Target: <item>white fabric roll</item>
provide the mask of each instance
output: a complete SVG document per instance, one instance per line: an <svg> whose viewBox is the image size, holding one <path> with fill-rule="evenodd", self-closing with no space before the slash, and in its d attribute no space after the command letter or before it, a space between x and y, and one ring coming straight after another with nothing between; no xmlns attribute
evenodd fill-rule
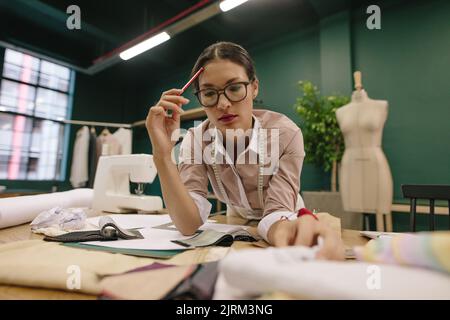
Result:
<svg viewBox="0 0 450 320"><path fill-rule="evenodd" d="M39 213L57 206L64 208L77 207L91 207L93 199L93 189L84 188L69 191L38 195L15 197L0 199L0 229L21 224L32 221Z"/></svg>
<svg viewBox="0 0 450 320"><path fill-rule="evenodd" d="M426 269L389 265L375 264L360 262L314 260L315 253L313 248L297 246L284 248L253 249L238 251L227 255L219 264L219 275L216 285L213 299L225 300L234 299L250 299L265 293L279 291L303 298L316 299L437 299L450 299L450 277L445 273Z"/></svg>

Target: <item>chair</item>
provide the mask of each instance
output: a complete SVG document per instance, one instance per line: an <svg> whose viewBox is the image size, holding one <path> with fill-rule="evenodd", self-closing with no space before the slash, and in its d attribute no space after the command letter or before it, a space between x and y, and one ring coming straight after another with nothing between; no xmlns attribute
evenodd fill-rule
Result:
<svg viewBox="0 0 450 320"><path fill-rule="evenodd" d="M434 212L435 208L435 200L447 200L449 209L449 230L450 228L450 185L401 185L403 196L410 199L410 227L412 232L416 232L416 211L417 199L428 199L430 204L429 223L429 227L431 231L435 230Z"/></svg>

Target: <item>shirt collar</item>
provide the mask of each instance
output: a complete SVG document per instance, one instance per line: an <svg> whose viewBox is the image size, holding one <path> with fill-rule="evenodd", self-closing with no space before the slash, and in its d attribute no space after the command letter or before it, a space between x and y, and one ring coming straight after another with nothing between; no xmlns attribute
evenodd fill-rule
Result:
<svg viewBox="0 0 450 320"><path fill-rule="evenodd" d="M258 152L258 140L259 136L258 134L260 127L261 129L261 124L259 120L253 114L252 116L254 122L253 126L252 133L249 144L247 147L239 156L246 153L248 150L253 152L257 154ZM218 154L220 153L226 157L226 162L232 164L233 162L230 158L227 152L225 151L221 137L221 135L218 135L217 132L218 131L217 127L214 127L214 140L216 152Z"/></svg>
<svg viewBox="0 0 450 320"><path fill-rule="evenodd" d="M259 130L261 127L260 121L253 115L252 116L254 120L254 124L252 132L252 135L247 149L252 151L256 153L258 153L258 140L259 136L258 134Z"/></svg>

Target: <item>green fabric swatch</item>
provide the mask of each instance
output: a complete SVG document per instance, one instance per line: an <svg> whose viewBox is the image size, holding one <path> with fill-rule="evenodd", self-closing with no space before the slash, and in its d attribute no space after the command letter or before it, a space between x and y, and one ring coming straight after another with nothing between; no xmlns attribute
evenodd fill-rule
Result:
<svg viewBox="0 0 450 320"><path fill-rule="evenodd" d="M115 248L99 246L85 244L79 243L63 243L62 245L70 247L91 250L101 251L113 253L118 253L128 255L153 258L168 259L176 255L185 251L184 249L176 250L151 250L129 249Z"/></svg>

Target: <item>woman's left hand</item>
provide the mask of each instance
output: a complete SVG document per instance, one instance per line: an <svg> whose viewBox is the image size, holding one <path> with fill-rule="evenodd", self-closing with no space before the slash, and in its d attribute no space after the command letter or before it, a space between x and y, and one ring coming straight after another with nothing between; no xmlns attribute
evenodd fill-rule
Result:
<svg viewBox="0 0 450 320"><path fill-rule="evenodd" d="M317 221L313 216L305 215L292 221L286 220L279 221L270 227L268 235L270 243L278 247L298 245L301 245L310 247L318 244L318 239L320 236L323 240L322 247L317 254L317 258L321 259L340 260L344 260L344 246L338 234L327 225L321 221Z"/></svg>

